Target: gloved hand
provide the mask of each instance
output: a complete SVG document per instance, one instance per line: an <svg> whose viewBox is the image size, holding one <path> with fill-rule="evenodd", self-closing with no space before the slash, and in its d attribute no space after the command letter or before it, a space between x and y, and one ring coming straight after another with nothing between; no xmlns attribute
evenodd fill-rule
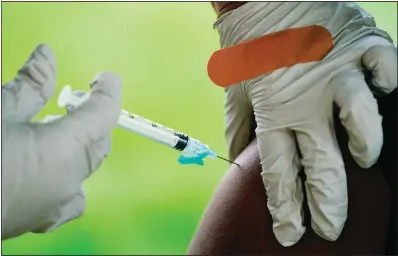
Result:
<svg viewBox="0 0 398 256"><path fill-rule="evenodd" d="M358 7L347 3L280 3L252 2L220 17L216 24L221 36L222 47L226 47L270 33L293 27L297 28L312 25L321 25L329 31L334 41L333 48L323 60L281 68L269 73L247 80L226 88L226 136L229 147L230 159L235 159L249 142L253 112L257 126L256 131L262 167L262 176L268 197L268 208L273 218L273 229L278 242L284 246L290 246L296 243L304 233L302 206L303 194L300 180L297 174L303 165L306 176L305 186L312 218L312 228L320 236L327 240L335 241L339 236L346 221L348 203L346 173L333 128L333 104L340 106L340 118L349 135L349 148L356 162L363 168L368 168L374 164L379 156L383 140L382 128L377 103L364 79L363 68L372 72L374 84L380 92L388 93L397 87L397 50L386 33L376 28L372 17ZM246 59L253 55L242 54ZM290 42L297 45L302 42ZM309 43L308 51L312 50Z"/></svg>
<svg viewBox="0 0 398 256"><path fill-rule="evenodd" d="M2 92L2 239L18 236L26 232L48 232L63 224L80 216L85 211L85 200L82 182L97 170L110 151L110 132L115 125L120 114L121 106L121 93L122 83L121 78L109 72L102 73L96 76L91 83L92 93L89 99L82 105L68 112L66 116L42 122L35 123L30 121L54 94L56 83L56 64L55 57L51 49L45 45L39 45L32 54L13 80L3 85Z"/></svg>

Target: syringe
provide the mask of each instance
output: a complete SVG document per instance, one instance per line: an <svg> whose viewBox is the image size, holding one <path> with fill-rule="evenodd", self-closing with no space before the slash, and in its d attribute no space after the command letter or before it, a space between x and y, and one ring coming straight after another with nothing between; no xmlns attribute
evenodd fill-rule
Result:
<svg viewBox="0 0 398 256"><path fill-rule="evenodd" d="M238 164L227 159L219 156L206 145L195 139L185 134L159 124L135 114L122 110L121 109L121 114L118 120L118 126L124 129L140 135L183 152L183 153L177 160L182 164L194 164L203 165L203 158L208 157L213 159L218 158L239 166ZM63 88L58 98L58 107L64 107L70 105L76 107L86 101L89 97L91 93L86 93L81 97L75 96L72 92L72 88L68 85Z"/></svg>

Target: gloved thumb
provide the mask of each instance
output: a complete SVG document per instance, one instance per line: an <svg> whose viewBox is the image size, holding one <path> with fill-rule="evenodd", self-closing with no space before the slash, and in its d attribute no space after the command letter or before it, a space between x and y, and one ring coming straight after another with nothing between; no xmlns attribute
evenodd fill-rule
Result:
<svg viewBox="0 0 398 256"><path fill-rule="evenodd" d="M362 62L365 67L371 72L372 76L372 85L376 87L375 90L382 93L387 94L394 90L397 86L397 49L394 45L389 43L388 45L377 45L372 47L363 54L362 58Z"/></svg>
<svg viewBox="0 0 398 256"><path fill-rule="evenodd" d="M8 122L27 122L37 114L44 106L54 93L56 80L56 63L55 56L50 47L46 45L38 45L35 49L27 61L18 72L16 77L11 81L3 85L2 90L2 120Z"/></svg>
<svg viewBox="0 0 398 256"><path fill-rule="evenodd" d="M116 124L121 112L121 97L122 81L120 77L110 72L105 72L97 75L90 84L92 91L88 100L75 109L69 110L67 115L53 124L55 129L59 129L64 131L75 139L82 142L89 140L101 140L105 136L107 136Z"/></svg>

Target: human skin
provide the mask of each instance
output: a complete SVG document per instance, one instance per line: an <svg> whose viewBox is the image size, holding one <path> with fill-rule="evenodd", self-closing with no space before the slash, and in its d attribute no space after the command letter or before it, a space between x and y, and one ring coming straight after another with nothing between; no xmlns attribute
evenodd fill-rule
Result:
<svg viewBox="0 0 398 256"><path fill-rule="evenodd" d="M335 127L347 174L349 204L347 223L339 239L335 242L330 242L319 238L309 227L303 237L296 245L287 248L280 246L272 232L272 220L265 203L267 198L260 174L261 167L255 138L235 161L241 165L241 169L232 165L224 176L206 210L188 249L188 255L243 254L261 254L265 255L284 254L387 254L393 254L396 246L396 234L392 231L396 226L396 158L388 156L397 156L396 143L396 124L397 118L396 103L396 90L390 95L378 100L380 113L383 117L384 143L382 152L377 164L366 170L360 168L352 158L347 146L347 135L339 120L335 116ZM305 204L305 221L307 227L310 222L308 208ZM390 224L390 231L388 231L389 221L395 221Z"/></svg>

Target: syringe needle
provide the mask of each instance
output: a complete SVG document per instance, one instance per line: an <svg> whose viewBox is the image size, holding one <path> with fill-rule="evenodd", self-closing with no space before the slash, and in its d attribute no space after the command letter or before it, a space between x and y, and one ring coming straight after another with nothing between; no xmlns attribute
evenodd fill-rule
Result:
<svg viewBox="0 0 398 256"><path fill-rule="evenodd" d="M221 159L228 162L236 165L240 168L240 165L234 162L222 157L217 155L217 158Z"/></svg>

